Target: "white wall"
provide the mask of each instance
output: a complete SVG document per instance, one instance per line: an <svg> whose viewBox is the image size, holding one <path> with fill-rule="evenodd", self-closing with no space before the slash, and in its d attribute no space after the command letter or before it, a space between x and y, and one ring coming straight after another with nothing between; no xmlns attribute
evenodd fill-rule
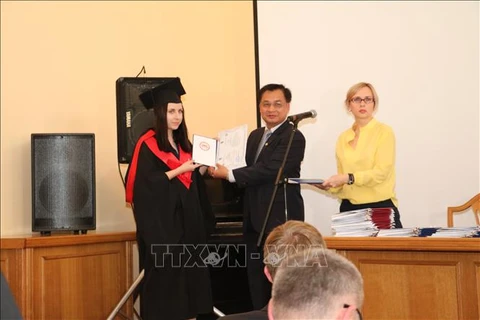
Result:
<svg viewBox="0 0 480 320"><path fill-rule="evenodd" d="M397 192L402 220L405 227L420 226L446 226L446 206L462 204L480 191L479 37L479 2L327 2L259 1L258 6L260 71L260 85L278 81L293 89L292 113L315 109L319 112L317 119L302 121L299 127L307 139L307 148L302 170L302 177L326 178L336 172L334 149L337 136L353 122L343 107L343 102L348 87L360 81L371 82L377 89L380 99L377 119L393 127L397 140ZM306 206L307 221L314 223L323 233L330 234L330 215L338 211L338 202L307 186L303 190ZM460 225L474 224L473 215L461 215L455 222Z"/></svg>

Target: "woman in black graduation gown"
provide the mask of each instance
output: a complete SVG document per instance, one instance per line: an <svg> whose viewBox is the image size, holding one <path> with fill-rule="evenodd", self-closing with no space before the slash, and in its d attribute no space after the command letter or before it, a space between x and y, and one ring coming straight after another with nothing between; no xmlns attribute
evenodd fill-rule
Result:
<svg viewBox="0 0 480 320"><path fill-rule="evenodd" d="M208 267L202 263L208 254L206 247L207 227L213 227L213 218L201 172L207 169L191 161L192 144L189 140L180 96L185 93L179 79L174 80L139 95L146 108L153 107L156 120L156 128L145 133L138 141L127 174L127 186L126 190L127 202L133 203L139 251L140 269L144 269L145 273L140 291L142 319L191 319L202 313L211 313L213 306Z"/></svg>

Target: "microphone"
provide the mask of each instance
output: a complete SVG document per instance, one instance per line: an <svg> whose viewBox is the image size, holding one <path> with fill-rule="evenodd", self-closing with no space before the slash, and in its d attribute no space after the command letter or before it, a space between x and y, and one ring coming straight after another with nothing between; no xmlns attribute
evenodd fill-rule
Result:
<svg viewBox="0 0 480 320"><path fill-rule="evenodd" d="M317 112L316 111L312 109L310 111L294 115L289 116L288 115L287 120L293 122L297 122L307 118L314 118L317 116Z"/></svg>

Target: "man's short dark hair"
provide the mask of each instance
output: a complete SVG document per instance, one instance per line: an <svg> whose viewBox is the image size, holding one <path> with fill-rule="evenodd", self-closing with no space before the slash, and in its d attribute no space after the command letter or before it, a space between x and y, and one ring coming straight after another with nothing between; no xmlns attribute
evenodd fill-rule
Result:
<svg viewBox="0 0 480 320"><path fill-rule="evenodd" d="M275 84L271 83L273 84L268 84L264 86L260 89L259 95L259 99L261 100L263 96L263 94L267 91L281 90L283 93L287 103L290 103L292 98L292 95L290 89L286 88L283 84Z"/></svg>

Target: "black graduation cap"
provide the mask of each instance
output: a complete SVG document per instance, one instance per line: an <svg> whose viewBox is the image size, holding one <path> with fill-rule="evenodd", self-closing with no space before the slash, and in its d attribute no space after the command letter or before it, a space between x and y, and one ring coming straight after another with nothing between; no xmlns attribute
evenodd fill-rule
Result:
<svg viewBox="0 0 480 320"><path fill-rule="evenodd" d="M176 77L171 79L160 85L152 89L146 91L139 95L139 97L146 109L150 109L157 105L161 103L180 103L181 101L180 96L186 93L180 81L180 78Z"/></svg>

